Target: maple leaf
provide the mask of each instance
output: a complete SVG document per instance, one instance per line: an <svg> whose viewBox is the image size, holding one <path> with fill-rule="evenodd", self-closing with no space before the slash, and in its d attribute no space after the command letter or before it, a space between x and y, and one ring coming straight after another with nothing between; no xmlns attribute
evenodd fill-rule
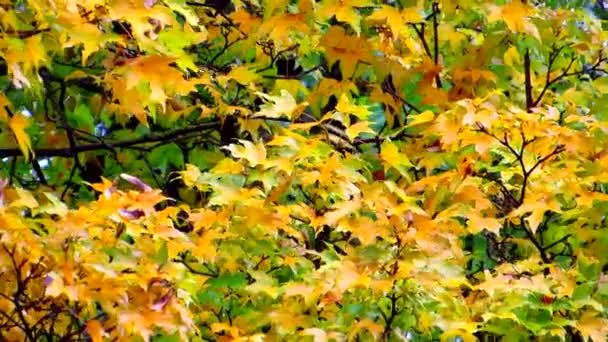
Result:
<svg viewBox="0 0 608 342"><path fill-rule="evenodd" d="M361 120L366 120L371 113L371 112L366 106L353 104L347 95L343 93L340 98L336 106L336 110L343 113L348 114L352 114Z"/></svg>
<svg viewBox="0 0 608 342"><path fill-rule="evenodd" d="M123 67L116 70L115 73L122 75L125 79L125 86L127 91L136 89L141 83L149 87L149 103L160 105L166 111L167 92L172 93L186 93L195 90L193 83L184 79L182 73L169 65L176 60L175 58L156 55L133 58Z"/></svg>
<svg viewBox="0 0 608 342"><path fill-rule="evenodd" d="M511 46L505 51L504 56L504 61L505 65L513 67L513 66L522 64L521 63L521 57L516 46Z"/></svg>
<svg viewBox="0 0 608 342"><path fill-rule="evenodd" d="M348 94L349 92L358 93L356 85L354 83L347 81L340 82L334 79L324 78L320 81L318 86L310 93L308 98L314 113L318 115L321 108L326 105L330 97L333 95L337 97L343 94Z"/></svg>
<svg viewBox="0 0 608 342"><path fill-rule="evenodd" d="M28 160L33 154L32 148L31 141L29 136L25 130L30 124L30 119L21 113L18 113L11 118L10 117L8 124L13 133L18 145L26 160Z"/></svg>
<svg viewBox="0 0 608 342"><path fill-rule="evenodd" d="M430 111L426 111L424 112L419 114L415 116L414 117L412 121L408 123L409 128L410 127L415 126L427 123L433 121L435 117L434 113Z"/></svg>
<svg viewBox="0 0 608 342"><path fill-rule="evenodd" d="M339 21L348 23L358 35L361 31L360 23L361 17L356 7L365 7L375 5L370 0L351 0L347 1L333 0L322 0L316 11L321 20L326 20L334 16Z"/></svg>
<svg viewBox="0 0 608 342"><path fill-rule="evenodd" d="M471 233L478 233L484 230L484 229L494 233L499 234L501 227L502 229L502 224L501 220L495 218L489 217L481 217L475 214L470 214L470 212L467 216L468 221L467 222L467 228L470 229Z"/></svg>
<svg viewBox="0 0 608 342"><path fill-rule="evenodd" d="M252 115L255 117L279 118L284 115L291 119L296 111L306 105L306 103L302 103L298 105L292 95L286 90L282 89L279 96L272 96L258 92L257 95L263 98L267 102L272 102L260 106L260 110Z"/></svg>
<svg viewBox="0 0 608 342"><path fill-rule="evenodd" d="M512 1L505 4L501 7L493 7L488 18L489 22L494 22L498 20L502 20L506 23L508 28L513 32L527 33L540 40L540 35L536 26L532 23L530 21L528 17L533 14L533 8L524 2L518 1Z"/></svg>
<svg viewBox="0 0 608 342"><path fill-rule="evenodd" d="M423 18L417 8L411 7L400 9L393 7L394 6L383 5L365 19L374 23L386 23L391 29L392 33L396 36L406 35L409 31L409 24L422 22Z"/></svg>
<svg viewBox="0 0 608 342"><path fill-rule="evenodd" d="M358 123L348 126L345 131L350 140L352 140L357 137L361 134L363 133L367 133L374 134L374 130L370 127L370 123L368 122L358 122Z"/></svg>
<svg viewBox="0 0 608 342"><path fill-rule="evenodd" d="M100 321L98 320L91 320L86 323L86 330L89 335L90 335L93 342L101 342L103 341L103 337L105 333Z"/></svg>
<svg viewBox="0 0 608 342"><path fill-rule="evenodd" d="M509 215L510 217L521 216L527 213L531 213L525 220L527 221L531 231L535 233L543 219L546 212L548 211L561 212L559 205L551 195L538 192L532 197L527 197L521 205Z"/></svg>
<svg viewBox="0 0 608 342"><path fill-rule="evenodd" d="M60 42L63 47L73 47L81 44L83 45L81 61L82 65L86 65L89 56L100 49L107 43L115 41L120 42L121 38L119 35L103 33L97 26L91 23L87 22L79 15L77 11L73 12L67 11L61 13L60 17L58 18L57 23L64 30L62 36L61 34Z"/></svg>
<svg viewBox="0 0 608 342"><path fill-rule="evenodd" d="M285 285L284 294L286 298L294 296L302 296L306 304L309 305L313 303L313 301L317 300L320 294L321 290L317 287L310 285L295 283Z"/></svg>
<svg viewBox="0 0 608 342"><path fill-rule="evenodd" d="M356 211L360 208L361 204L360 199L354 199L354 200L347 202L337 206L336 210L329 211L323 215L323 216L316 225L317 226L325 224L328 225L333 226L337 224L339 220L347 216Z"/></svg>
<svg viewBox="0 0 608 342"><path fill-rule="evenodd" d="M244 159L248 161L250 165L254 167L260 165L264 163L266 159L266 150L263 144L259 143L254 145L252 142L244 140L240 140L241 145L234 144L224 147L226 150L230 151L235 158Z"/></svg>
<svg viewBox="0 0 608 342"><path fill-rule="evenodd" d="M337 26L331 26L325 35L320 40L321 45L326 49L328 62L331 66L336 62L340 61L340 68L344 77L347 78L351 77L355 71L358 61L367 62L371 61L370 51L373 51L368 44L362 37L358 37L346 34L344 28Z"/></svg>
<svg viewBox="0 0 608 342"><path fill-rule="evenodd" d="M12 81L17 85L24 85L31 86L31 80L27 79L36 71L39 66L46 64L47 54L45 47L41 40L42 39L40 35L36 35L23 40L10 37L9 36L3 45L7 52L3 54L7 64L12 72L14 80Z"/></svg>
<svg viewBox="0 0 608 342"><path fill-rule="evenodd" d="M247 286L246 290L252 293L264 293L272 298L276 298L279 294L280 289L277 285L277 281L266 273L259 271L250 271L250 275L256 280L252 284Z"/></svg>
<svg viewBox="0 0 608 342"><path fill-rule="evenodd" d="M280 50L293 49L294 45L295 37L300 36L305 36L311 33L311 27L307 24L305 14L286 13L285 14L273 16L263 23L256 32L256 36L260 39L268 39L273 42L275 49Z"/></svg>
<svg viewBox="0 0 608 342"><path fill-rule="evenodd" d="M376 241L376 237L386 236L387 231L382 225L368 217L359 217L357 218L352 218L344 219L340 220L338 226L339 230L349 231L353 233L353 236L359 238L362 244L366 245L374 243Z"/></svg>
<svg viewBox="0 0 608 342"><path fill-rule="evenodd" d="M381 335L384 330L382 326L369 319L362 319L355 324L353 328L349 333L347 339L349 341L353 341L358 339L357 336L361 331L371 334L373 339L376 340L380 339Z"/></svg>
<svg viewBox="0 0 608 342"><path fill-rule="evenodd" d="M248 86L251 83L257 81L260 77L254 70L249 68L246 66L239 66L232 69L226 76L222 76L218 77L218 81L225 87L228 80L233 79L241 84ZM268 96L263 94L261 95Z"/></svg>
<svg viewBox="0 0 608 342"><path fill-rule="evenodd" d="M406 154L400 151L398 146L394 143L388 140L387 140L382 144L380 156L382 160L386 167L390 167L395 168L403 177L409 178L408 172L409 168L413 167Z"/></svg>

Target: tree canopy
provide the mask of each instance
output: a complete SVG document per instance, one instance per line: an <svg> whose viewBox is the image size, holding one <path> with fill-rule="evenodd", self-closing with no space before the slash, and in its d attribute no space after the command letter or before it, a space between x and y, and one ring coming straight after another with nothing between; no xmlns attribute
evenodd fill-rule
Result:
<svg viewBox="0 0 608 342"><path fill-rule="evenodd" d="M55 341L305 340L318 341L490 341L494 340L605 341L608 335L608 114L608 6L604 1L222 0L14 0L0 5L0 340Z"/></svg>

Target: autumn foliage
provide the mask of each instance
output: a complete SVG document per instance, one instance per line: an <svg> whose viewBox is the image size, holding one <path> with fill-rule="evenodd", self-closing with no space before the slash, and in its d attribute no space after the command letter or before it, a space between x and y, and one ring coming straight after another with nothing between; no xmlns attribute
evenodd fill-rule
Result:
<svg viewBox="0 0 608 342"><path fill-rule="evenodd" d="M0 340L17 341L250 341L495 341L605 341L608 335L608 42L605 1L544 1L206 0L37 0L0 3Z"/></svg>

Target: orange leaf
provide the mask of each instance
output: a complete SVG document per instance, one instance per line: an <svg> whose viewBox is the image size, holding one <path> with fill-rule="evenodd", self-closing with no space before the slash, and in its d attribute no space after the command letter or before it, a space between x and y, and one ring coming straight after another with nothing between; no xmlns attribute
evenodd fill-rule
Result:
<svg viewBox="0 0 608 342"><path fill-rule="evenodd" d="M86 323L86 330L89 335L91 338L92 342L102 342L103 340L104 330L99 320L91 320Z"/></svg>

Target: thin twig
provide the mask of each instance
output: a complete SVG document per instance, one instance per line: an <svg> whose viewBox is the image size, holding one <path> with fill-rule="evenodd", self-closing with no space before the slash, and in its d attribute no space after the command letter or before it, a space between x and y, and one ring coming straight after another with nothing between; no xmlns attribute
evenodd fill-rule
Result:
<svg viewBox="0 0 608 342"><path fill-rule="evenodd" d="M572 234L568 234L546 246L543 247L545 248L543 249L548 250L557 245L564 242L569 238L572 237Z"/></svg>
<svg viewBox="0 0 608 342"><path fill-rule="evenodd" d="M287 79L285 80L292 79L300 79L304 76L313 72L317 70L322 66L318 65L310 69L303 71L296 75L265 75L261 76L264 78L271 79Z"/></svg>
<svg viewBox="0 0 608 342"><path fill-rule="evenodd" d="M272 50L270 56L271 57L271 61L269 65L255 71L259 73L270 69L274 67L274 65L279 58L286 53L297 49L300 45L301 44L296 44L294 45L289 47L282 50L281 50L275 54Z"/></svg>
<svg viewBox="0 0 608 342"><path fill-rule="evenodd" d="M246 38L248 37L248 34L240 29L240 27L229 17L219 9L212 5L213 4L206 3L202 3L190 1L186 1L186 5L198 7L204 7L209 8L215 10L215 14L214 17L218 15L219 15L227 21L229 25L237 30Z"/></svg>

